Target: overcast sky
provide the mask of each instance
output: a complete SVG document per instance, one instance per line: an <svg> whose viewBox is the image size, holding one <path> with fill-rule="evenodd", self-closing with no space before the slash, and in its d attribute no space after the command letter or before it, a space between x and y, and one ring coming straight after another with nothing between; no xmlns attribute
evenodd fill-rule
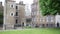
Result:
<svg viewBox="0 0 60 34"><path fill-rule="evenodd" d="M25 4L31 4L33 0L14 0L18 3L20 1L24 1ZM0 0L1 3L2 1L4 5L4 1L6 0Z"/></svg>
<svg viewBox="0 0 60 34"><path fill-rule="evenodd" d="M33 0L16 0L17 2L22 1L24 1L24 3L28 4L26 3L30 4L31 4Z"/></svg>

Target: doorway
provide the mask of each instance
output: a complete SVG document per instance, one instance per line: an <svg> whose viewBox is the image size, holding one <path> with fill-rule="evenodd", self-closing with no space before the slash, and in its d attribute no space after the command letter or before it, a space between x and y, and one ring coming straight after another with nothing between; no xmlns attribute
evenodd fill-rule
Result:
<svg viewBox="0 0 60 34"><path fill-rule="evenodd" d="M59 27L59 23L57 23L57 27Z"/></svg>
<svg viewBox="0 0 60 34"><path fill-rule="evenodd" d="M24 26L24 22L23 21L22 26Z"/></svg>

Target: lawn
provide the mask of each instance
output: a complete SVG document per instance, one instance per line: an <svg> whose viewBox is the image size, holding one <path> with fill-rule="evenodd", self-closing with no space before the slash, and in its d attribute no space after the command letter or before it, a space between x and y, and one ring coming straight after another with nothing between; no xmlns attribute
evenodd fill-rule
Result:
<svg viewBox="0 0 60 34"><path fill-rule="evenodd" d="M28 29L20 30L16 30L4 31L0 31L0 34L60 34L60 28L38 28L40 29L37 28L35 29Z"/></svg>

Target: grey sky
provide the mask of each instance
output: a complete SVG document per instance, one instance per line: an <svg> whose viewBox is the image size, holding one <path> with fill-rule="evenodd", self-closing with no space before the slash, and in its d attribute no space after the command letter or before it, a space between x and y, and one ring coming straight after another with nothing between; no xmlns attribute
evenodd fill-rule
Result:
<svg viewBox="0 0 60 34"><path fill-rule="evenodd" d="M25 4L31 4L33 0L14 0L18 3L20 1L24 1ZM6 0L0 0L1 3L2 1L4 6L4 1Z"/></svg>

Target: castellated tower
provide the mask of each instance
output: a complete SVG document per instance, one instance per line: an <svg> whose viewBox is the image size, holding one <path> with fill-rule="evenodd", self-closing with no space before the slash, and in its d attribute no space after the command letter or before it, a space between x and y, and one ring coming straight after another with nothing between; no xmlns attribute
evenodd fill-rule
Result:
<svg viewBox="0 0 60 34"><path fill-rule="evenodd" d="M16 1L10 0L5 0L4 11L4 20L3 29L15 29L13 28L17 25L15 24L18 24L22 26L26 25L25 24L25 4L19 3L14 2Z"/></svg>
<svg viewBox="0 0 60 34"><path fill-rule="evenodd" d="M16 11L15 12L15 8L16 4L15 1L9 0L5 0L4 11L4 22L3 29L9 28L8 29L10 28L8 27L15 27L13 26L15 22L14 16Z"/></svg>

